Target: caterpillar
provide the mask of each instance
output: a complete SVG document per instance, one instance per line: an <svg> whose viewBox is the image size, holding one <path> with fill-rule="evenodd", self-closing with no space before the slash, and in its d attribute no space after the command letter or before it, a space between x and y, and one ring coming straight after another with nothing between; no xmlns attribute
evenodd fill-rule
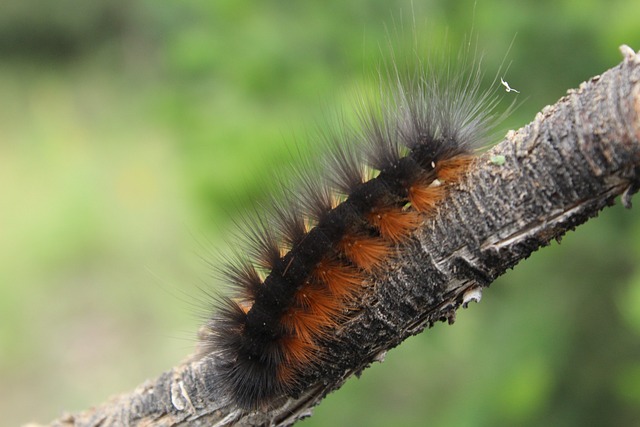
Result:
<svg viewBox="0 0 640 427"><path fill-rule="evenodd" d="M199 355L215 360L217 376L209 382L238 407L250 411L266 408L273 399L284 396L297 396L307 385L303 373L322 369L325 348L335 337L335 332L358 307L363 295L370 291L369 283L391 258L402 256L402 246L423 223L437 211L439 202L467 170L477 150L485 145L495 125L499 100L494 83L487 90L481 87L482 74L479 57L465 50L458 56L442 61L415 61L408 71L401 71L395 59L378 74L380 91L375 102L361 104L356 125L343 124L339 129L325 132L319 142L327 152L318 162L320 174L303 167L296 172L297 186L284 186L281 194L272 197L263 211L241 221L238 249L219 269L220 276L231 288L230 294L215 297L216 308L200 332Z"/></svg>

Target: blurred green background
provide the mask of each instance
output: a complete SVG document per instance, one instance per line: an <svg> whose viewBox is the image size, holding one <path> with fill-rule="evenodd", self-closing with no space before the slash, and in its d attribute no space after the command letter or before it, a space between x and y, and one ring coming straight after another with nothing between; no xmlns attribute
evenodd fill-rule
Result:
<svg viewBox="0 0 640 427"><path fill-rule="evenodd" d="M640 50L640 4L637 0L421 1L266 1L36 0L5 0L0 7L0 410L0 425L17 425L30 421L48 422L65 411L84 410L173 366L192 351L202 305L198 288L211 286L209 261L228 233L233 212L260 197L274 167L289 162L292 144L305 148L315 124L332 110L347 111L353 104L352 94L369 83L385 52L389 32L411 27L412 12L419 29L439 40L445 32L455 47L473 29L485 54L484 70L494 76L512 41L506 80L521 92L522 104L501 130L523 126L541 109L584 80L619 63L622 42ZM485 292L485 300L460 313L454 327L439 325L390 352L384 364L377 364L333 394L301 425L432 426L628 426L640 423L640 247L640 215L616 206L520 265Z"/></svg>

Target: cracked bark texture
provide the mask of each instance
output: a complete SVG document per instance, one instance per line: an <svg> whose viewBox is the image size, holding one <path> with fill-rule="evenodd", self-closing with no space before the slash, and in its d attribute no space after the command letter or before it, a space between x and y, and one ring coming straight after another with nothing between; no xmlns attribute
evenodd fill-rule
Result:
<svg viewBox="0 0 640 427"><path fill-rule="evenodd" d="M228 404L209 380L216 368L215 356L198 361L186 361L155 379L147 381L131 393L119 395L101 406L76 414L68 414L52 422L51 426L104 426L143 425L166 426L289 425L311 413L311 409L328 393L338 388L351 376L359 373L373 362L382 359L386 351L438 321L454 322L456 309L469 300L477 298L479 290L536 250L594 216L621 194L624 206L630 207L630 197L640 186L640 55L623 45L624 60L616 67L583 83L552 106L545 107L531 123L517 131L510 131L502 142L478 158L467 175L441 205L437 214L428 219L370 286L372 291L337 334L339 338L329 349L328 363L319 370L304 373L299 397L279 400L263 411L247 414Z"/></svg>

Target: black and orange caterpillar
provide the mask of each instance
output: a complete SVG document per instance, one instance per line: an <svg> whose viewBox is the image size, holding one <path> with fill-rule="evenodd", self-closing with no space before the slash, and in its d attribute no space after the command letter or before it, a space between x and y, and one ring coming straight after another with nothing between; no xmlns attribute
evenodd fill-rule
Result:
<svg viewBox="0 0 640 427"><path fill-rule="evenodd" d="M361 109L359 125L341 129L325 137L327 153L321 162L322 177L300 169L298 186L273 198L266 212L244 223L244 249L221 269L223 279L233 287L232 295L216 298L217 309L207 322L201 334L201 355L215 359L218 375L211 382L242 409L253 410L266 406L271 399L294 394L304 386L299 381L301 371L322 368L325 344L334 339L333 334L368 289L368 280L391 257L401 256L400 246L438 207L439 201L466 171L477 149L485 144L494 125L498 100L495 83L488 91L481 89L480 61L472 55L472 62L457 57L438 66L418 61L410 72L400 72L394 64L382 73L381 93L377 103Z"/></svg>

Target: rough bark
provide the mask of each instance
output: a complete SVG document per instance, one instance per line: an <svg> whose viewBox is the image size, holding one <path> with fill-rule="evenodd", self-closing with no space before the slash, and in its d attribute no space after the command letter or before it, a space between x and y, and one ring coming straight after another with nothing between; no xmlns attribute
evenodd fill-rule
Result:
<svg viewBox="0 0 640 427"><path fill-rule="evenodd" d="M624 61L614 68L583 83L552 106L545 107L531 123L517 131L510 132L502 142L480 157L460 184L447 198L436 215L429 219L403 249L401 256L390 262L371 286L372 291L361 307L338 333L341 339L329 349L329 360L334 361L325 370L305 373L304 383L312 384L295 399L283 399L268 410L247 415L224 402L224 398L207 379L216 368L214 360L187 361L140 386L132 392L118 396L101 406L55 420L50 426L99 426L147 425L162 426L289 425L311 413L311 409L328 393L338 388L351 376L360 372L405 339L442 320L453 322L458 307L480 296L480 290L534 251L594 216L621 194L624 206L630 207L630 198L640 184L640 56L623 45Z"/></svg>

